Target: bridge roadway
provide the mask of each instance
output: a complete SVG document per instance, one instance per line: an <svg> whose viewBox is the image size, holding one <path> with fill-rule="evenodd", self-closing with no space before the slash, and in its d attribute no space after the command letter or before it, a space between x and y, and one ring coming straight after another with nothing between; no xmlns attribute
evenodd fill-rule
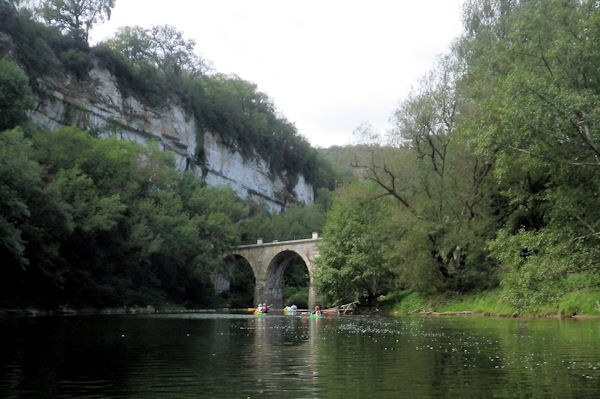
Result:
<svg viewBox="0 0 600 399"><path fill-rule="evenodd" d="M315 260L318 256L318 244L321 240L316 233L312 233L312 238L288 241L277 241L265 243L259 238L256 244L238 246L226 255L240 256L247 260L253 271L255 277L254 304L262 303L273 304L274 308L281 308L285 305L283 301L282 280L285 267L298 255L304 262L309 273L308 304L310 310L315 305L316 295L313 284L313 275L316 267Z"/></svg>

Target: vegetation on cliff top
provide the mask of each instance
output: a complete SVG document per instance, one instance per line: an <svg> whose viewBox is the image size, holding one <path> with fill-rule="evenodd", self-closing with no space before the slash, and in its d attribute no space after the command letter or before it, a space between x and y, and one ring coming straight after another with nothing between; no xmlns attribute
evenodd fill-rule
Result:
<svg viewBox="0 0 600 399"><path fill-rule="evenodd" d="M89 71L96 62L113 73L124 96L132 95L150 106L161 107L176 101L197 121L199 147L196 155L200 161L203 156L203 132L209 131L219 136L225 145L237 150L248 157L258 156L267 161L272 173L281 175L290 188L294 187L300 174L313 186L333 188L329 172L330 167L298 132L295 126L278 113L270 99L253 84L237 77L215 73L207 74L206 62L194 54L195 41L183 39L183 34L171 26L158 26L145 30L138 27L124 28L113 38L94 47L89 46L82 27L69 29L48 17L50 10L42 7L41 15L55 26L48 26L34 20L30 11L26 9L17 10L10 2L0 0L0 29L9 39L0 43L0 56L11 54L24 69L34 92L43 98L45 88L39 85L41 77L63 78L65 71L82 80L87 79ZM96 126L79 126L88 129Z"/></svg>

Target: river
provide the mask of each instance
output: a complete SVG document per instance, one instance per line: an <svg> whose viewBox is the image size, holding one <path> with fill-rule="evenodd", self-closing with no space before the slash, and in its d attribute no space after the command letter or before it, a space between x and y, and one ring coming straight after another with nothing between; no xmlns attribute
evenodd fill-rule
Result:
<svg viewBox="0 0 600 399"><path fill-rule="evenodd" d="M336 316L312 319L305 316L221 314L166 314L162 315L85 316L0 319L0 397L6 398L398 398L600 398L600 320L561 320L458 317L429 318L411 317Z"/></svg>

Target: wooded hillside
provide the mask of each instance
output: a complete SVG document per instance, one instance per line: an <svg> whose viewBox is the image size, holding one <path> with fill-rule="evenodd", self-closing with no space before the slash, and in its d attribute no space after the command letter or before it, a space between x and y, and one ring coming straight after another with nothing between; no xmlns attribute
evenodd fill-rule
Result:
<svg viewBox="0 0 600 399"><path fill-rule="evenodd" d="M534 312L544 306L555 306L573 296L585 298L587 309L595 308L600 282L600 218L598 202L600 191L600 54L597 43L600 33L600 7L596 0L468 0L464 6L464 32L393 115L395 129L382 138L373 139L373 132L364 131L364 144L352 161L363 179L340 190L326 223L320 265L323 271L316 281L331 300L339 302L357 298L373 303L380 295L391 297L400 290L413 290L425 295L445 295L474 292L501 286L503 299L520 311ZM581 302L561 311L581 312Z"/></svg>

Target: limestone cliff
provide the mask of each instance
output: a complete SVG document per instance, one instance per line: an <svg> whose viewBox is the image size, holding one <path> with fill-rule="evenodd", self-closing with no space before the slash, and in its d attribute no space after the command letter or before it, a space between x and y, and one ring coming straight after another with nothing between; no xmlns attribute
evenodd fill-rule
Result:
<svg viewBox="0 0 600 399"><path fill-rule="evenodd" d="M175 156L178 170L191 170L206 181L209 186L230 185L242 198L251 197L263 200L271 211L280 211L290 200L307 204L313 203L313 188L300 175L293 189L286 185L286 175L273 176L267 163L258 156L249 159L237 151L224 146L217 135L206 132L199 134L194 118L190 117L175 100L161 109L151 108L135 97L122 95L115 78L109 71L95 65L84 80L77 80L67 75L62 79L44 78L40 83L47 95L38 99L38 105L31 114L33 121L50 128L73 125L96 132L101 135L117 135L123 139L144 143L150 140L158 140L165 151L171 151ZM202 152L200 157L197 148ZM204 142L198 143L199 138Z"/></svg>

